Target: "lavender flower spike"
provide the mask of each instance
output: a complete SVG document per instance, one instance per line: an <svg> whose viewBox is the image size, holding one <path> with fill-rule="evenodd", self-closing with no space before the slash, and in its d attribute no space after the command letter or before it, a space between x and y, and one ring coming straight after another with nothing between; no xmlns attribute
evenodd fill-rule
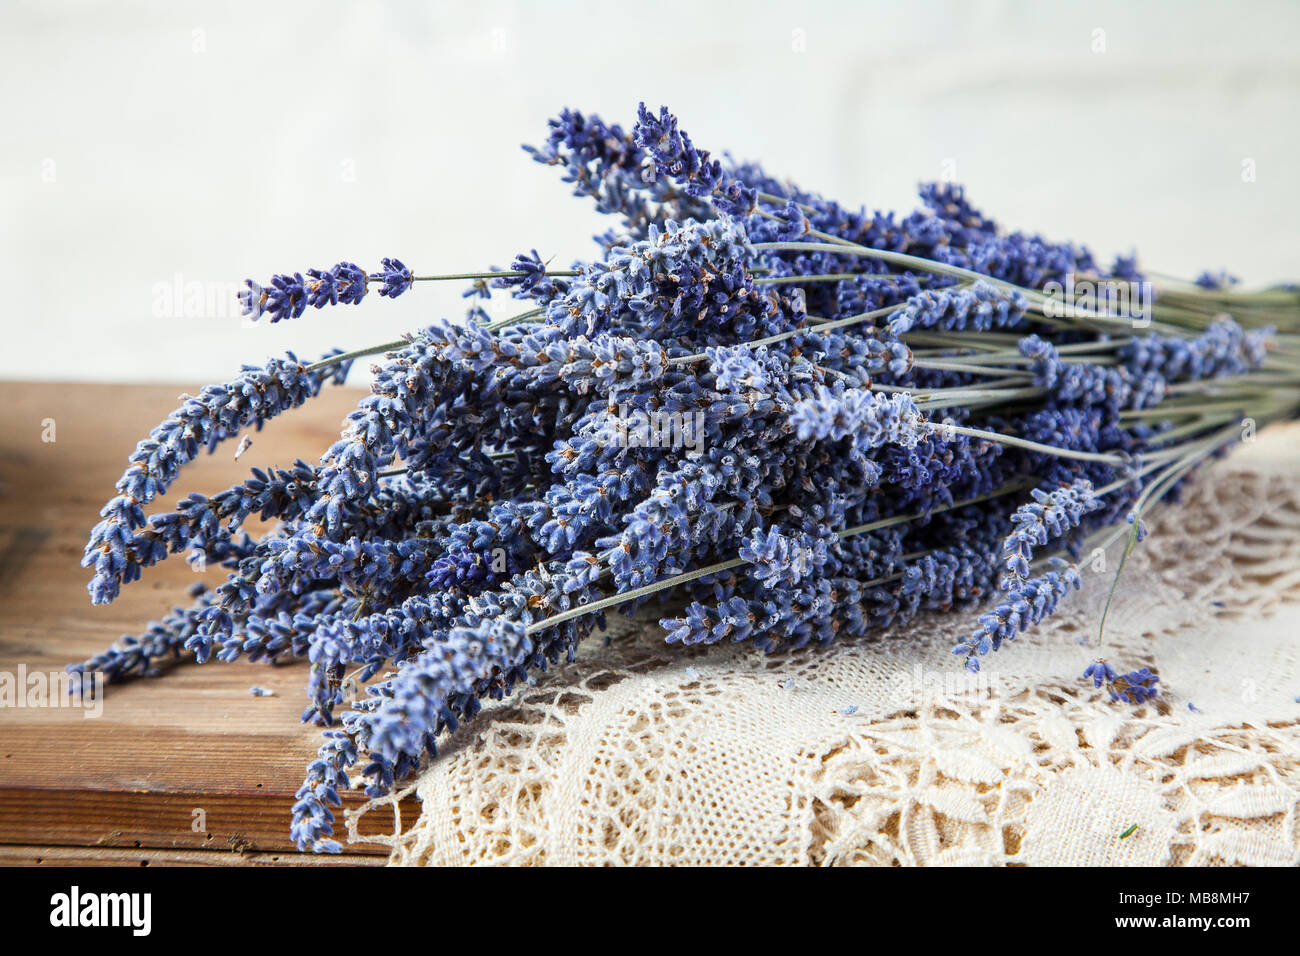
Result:
<svg viewBox="0 0 1300 956"><path fill-rule="evenodd" d="M720 210L740 217L750 214L755 207L757 191L723 172L721 162L710 158L710 152L695 148L687 134L679 129L676 117L662 106L657 117L641 103L634 135L637 143L650 152L658 172L683 186L688 195L698 198L711 198Z"/></svg>
<svg viewBox="0 0 1300 956"><path fill-rule="evenodd" d="M1016 529L1004 540L1003 551L1004 569L1001 584L1002 590L1011 590L1029 577L1029 564L1036 546L1042 546L1076 528L1086 514L1103 507L1103 502L1094 494L1091 482L1086 479L1079 479L1070 485L1048 492L1036 488L1031 493L1034 501L1021 506L1010 518Z"/></svg>
<svg viewBox="0 0 1300 956"><path fill-rule="evenodd" d="M967 669L977 673L980 667L978 658L999 649L1004 642L1014 640L1017 635L1054 613L1061 599L1071 588L1078 589L1081 583L1077 570L1060 559L1053 559L1053 569L1040 576L1017 582L1004 598L993 610L979 616L977 626L969 638L955 646L952 653L958 656L964 656Z"/></svg>
<svg viewBox="0 0 1300 956"><path fill-rule="evenodd" d="M140 577L140 558L127 553L134 544L134 532L145 525L144 507L167 490L184 466L196 458L203 447L212 452L221 441L232 437L250 425L258 429L265 421L316 396L326 381L342 383L350 367L350 361L326 370L311 371L290 352L286 359L271 359L265 367L245 366L240 376L229 383L206 386L198 396L183 396L184 404L153 429L130 457L130 466L117 484L118 496L109 501L100 512L103 520L94 527L84 552L82 567L95 567L95 575L89 586L93 603L109 603L119 592L120 586Z"/></svg>
<svg viewBox="0 0 1300 956"><path fill-rule="evenodd" d="M874 448L887 444L913 447L922 439L923 417L910 396L906 393L886 394L858 389L836 390L823 387L813 397L795 403L790 412L789 423L800 441L839 440L852 437L855 447Z"/></svg>
<svg viewBox="0 0 1300 956"><path fill-rule="evenodd" d="M245 280L246 287L238 296L243 314L256 321L266 314L272 323L301 317L309 306L317 309L340 304L359 304L366 295L371 281L381 282L380 296L396 297L406 291L414 280L412 273L399 259L384 258L380 270L371 275L352 262L339 262L328 270L308 269L306 279L299 273L274 276L266 287L251 279Z"/></svg>

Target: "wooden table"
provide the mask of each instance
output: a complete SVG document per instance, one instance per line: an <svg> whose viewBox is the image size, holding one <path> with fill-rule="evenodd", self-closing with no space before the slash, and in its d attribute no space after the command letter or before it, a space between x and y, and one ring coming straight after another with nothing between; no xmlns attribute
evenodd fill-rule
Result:
<svg viewBox="0 0 1300 956"><path fill-rule="evenodd" d="M70 707L0 707L0 864L102 863L119 865L384 863L386 848L379 844L349 845L344 856L299 855L288 838L289 812L305 765L319 745L319 730L298 720L305 705L305 665L183 663L160 678L109 686L98 719ZM124 386L0 382L0 673L53 673L104 649L123 634L136 634L175 604L187 603L186 588L196 577L179 555L150 570L109 606L91 606L85 587L89 575L79 564L84 542L136 442L176 406L179 393L197 386ZM337 436L341 420L363 393L332 387L312 402L268 424L237 463L232 442L191 465L162 504L168 508L190 491L214 492L245 478L251 465L289 464L296 456L313 462ZM391 826L392 813L375 814L368 827ZM274 690L274 697L251 696L253 684ZM209 584L221 580L219 567L207 573Z"/></svg>

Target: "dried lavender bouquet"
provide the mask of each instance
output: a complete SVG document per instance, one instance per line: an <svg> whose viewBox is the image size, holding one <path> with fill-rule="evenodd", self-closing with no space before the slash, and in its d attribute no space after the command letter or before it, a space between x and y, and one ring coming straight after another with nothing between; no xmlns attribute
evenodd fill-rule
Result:
<svg viewBox="0 0 1300 956"><path fill-rule="evenodd" d="M923 208L904 216L853 210L695 147L670 113L641 110L631 131L567 110L532 154L615 220L593 259L556 272L534 251L516 257L510 269L456 276L416 275L396 258L369 272L350 262L247 284L245 312L275 322L439 279L468 280L472 307L465 322L440 321L401 340L303 362L290 353L189 397L137 447L84 552L93 602L109 602L147 567L176 554L229 569L225 582L71 671L101 671L110 680L155 673L172 660L308 658L306 719L326 725L324 744L298 795L291 831L301 847L337 852L331 808L353 782L380 796L434 753L436 738L576 648L614 606L630 613L651 600L674 602L662 623L669 642L750 641L769 652L882 631L923 611L982 611L954 655L969 668L1051 612L1078 580L1079 556L1127 537L1130 549L1151 506L1173 497L1193 470L1255 429L1300 409L1300 294L1294 286L1240 293L1227 275L1152 286L1130 257L1103 268L1085 248L1001 229L949 184L922 187ZM212 497L190 494L170 512L144 513L193 458L344 380L354 359L382 354L373 387L319 463L253 470L249 479ZM1155 696L1158 676L1146 669L1122 675L1100 660L1083 677L1133 705ZM240 530L248 515L280 519L260 540ZM495 293L522 303L494 322L483 308Z"/></svg>

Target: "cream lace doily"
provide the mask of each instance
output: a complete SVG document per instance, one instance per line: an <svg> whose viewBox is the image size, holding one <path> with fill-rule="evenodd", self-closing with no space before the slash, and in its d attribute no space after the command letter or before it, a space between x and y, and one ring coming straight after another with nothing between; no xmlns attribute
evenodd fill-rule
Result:
<svg viewBox="0 0 1300 956"><path fill-rule="evenodd" d="M880 638L768 657L744 645L689 649L665 646L658 628L623 624L607 646L595 639L576 663L556 669L460 730L412 788L346 815L354 839L362 814L396 812L396 800L413 790L423 806L418 821L396 820L393 864L815 864L1300 865L1300 517L1300 426L1271 429L1201 477L1183 504L1163 510L1125 569L1106 625L1105 648L1097 648L1097 618L1114 575L1115 548L1106 568L1088 566L1084 584L1051 620L991 657L977 679L954 662L949 649L972 625L966 615L930 616ZM1122 671L1149 665L1161 675L1159 702L1138 707L1115 702L1079 675L1099 655Z"/></svg>

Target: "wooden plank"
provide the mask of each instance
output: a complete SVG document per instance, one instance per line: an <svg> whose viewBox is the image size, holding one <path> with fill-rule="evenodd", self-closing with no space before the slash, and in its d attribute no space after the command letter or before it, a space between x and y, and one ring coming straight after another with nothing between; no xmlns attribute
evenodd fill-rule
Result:
<svg viewBox="0 0 1300 956"><path fill-rule="evenodd" d="M319 745L319 729L303 725L305 665L225 664L182 665L161 677L109 687L99 718L69 707L0 707L0 844L95 846L91 859L103 856L103 847L210 851L236 844L246 849L280 854L290 850L288 813L304 767ZM69 662L82 660L188 600L184 592L197 576L178 556L151 570L108 607L92 607L85 589L88 573L78 565L85 540L136 442L177 405L178 393L198 387L0 383L0 632L0 672L57 673ZM195 463L156 508L164 511L190 491L215 492L247 477L249 467L315 459L338 435L340 422L362 394L359 390L335 388L254 433L252 448L236 463L233 442ZM383 854L387 848L373 843L348 847L350 853ZM252 685L270 688L274 697L251 696ZM206 573L209 584L222 580L219 567Z"/></svg>
<svg viewBox="0 0 1300 956"><path fill-rule="evenodd" d="M264 853L232 849L223 851L97 848L78 847L6 845L0 844L0 866L103 866L107 867L188 866L215 866L236 867L267 866L328 866L332 865L381 866L386 862L382 856L361 854L324 855L293 853Z"/></svg>

